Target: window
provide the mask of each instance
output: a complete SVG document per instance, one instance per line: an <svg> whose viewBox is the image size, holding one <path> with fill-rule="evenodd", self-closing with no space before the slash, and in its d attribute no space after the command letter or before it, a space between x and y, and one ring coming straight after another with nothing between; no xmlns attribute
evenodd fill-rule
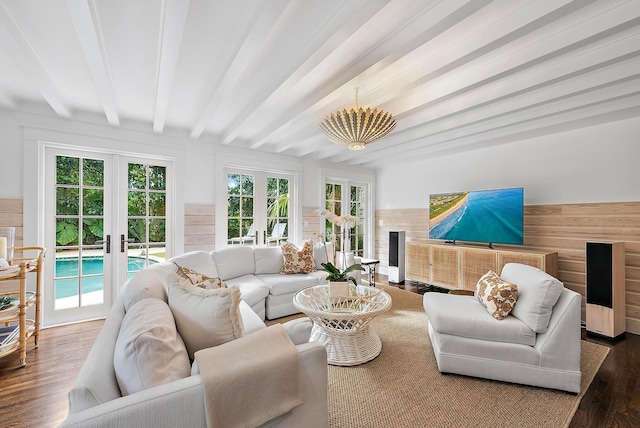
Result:
<svg viewBox="0 0 640 428"><path fill-rule="evenodd" d="M291 233L292 222L291 217L292 208L290 195L292 178L288 175L261 172L257 171L228 171L226 175L227 179L227 245L263 245L276 246L288 240Z"/></svg>

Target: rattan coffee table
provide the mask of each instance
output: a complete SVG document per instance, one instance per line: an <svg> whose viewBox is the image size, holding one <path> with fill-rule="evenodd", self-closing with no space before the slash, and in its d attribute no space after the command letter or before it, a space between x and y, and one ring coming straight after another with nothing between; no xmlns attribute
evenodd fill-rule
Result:
<svg viewBox="0 0 640 428"><path fill-rule="evenodd" d="M327 360L329 364L340 366L352 366L367 362L375 358L380 354L382 347L381 340L374 331L370 329L369 322L377 316L389 310L392 302L390 295L379 289L366 286L352 286L348 295L333 297L329 295L329 285L318 285L301 290L294 295L294 305L314 322L310 340L316 340L323 344L327 351Z"/></svg>

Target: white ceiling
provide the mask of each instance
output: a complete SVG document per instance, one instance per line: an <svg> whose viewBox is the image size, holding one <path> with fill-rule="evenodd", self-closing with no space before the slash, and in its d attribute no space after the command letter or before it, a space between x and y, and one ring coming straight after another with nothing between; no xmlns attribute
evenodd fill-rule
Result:
<svg viewBox="0 0 640 428"><path fill-rule="evenodd" d="M499 144L640 115L640 0L534 0L463 1L451 0L0 0L0 106L16 109L35 103L46 103L58 116L71 118L94 113L113 126L142 125L153 132L187 136L218 144L328 161L375 167L391 162L430 157ZM360 87L360 105L382 108L394 114L398 123L394 133L356 153L330 142L319 132L318 121L328 113L354 104L355 87Z"/></svg>

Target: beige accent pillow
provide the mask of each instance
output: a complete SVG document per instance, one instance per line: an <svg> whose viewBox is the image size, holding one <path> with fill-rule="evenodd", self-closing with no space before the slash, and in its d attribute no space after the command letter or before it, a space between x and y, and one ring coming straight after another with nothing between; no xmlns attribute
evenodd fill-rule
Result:
<svg viewBox="0 0 640 428"><path fill-rule="evenodd" d="M283 258L283 264L282 273L288 274L305 273L311 273L316 271L315 263L313 257L313 245L311 241L305 241L301 249L290 243L286 242L281 245Z"/></svg>
<svg viewBox="0 0 640 428"><path fill-rule="evenodd" d="M205 289L179 282L170 286L168 291L169 305L174 315L178 332L183 338L190 358L193 358L195 352L202 349L219 345L243 336L244 329L239 307L241 299L239 288L234 286L229 288Z"/></svg>
<svg viewBox="0 0 640 428"><path fill-rule="evenodd" d="M219 278L212 278L188 268L181 266L174 262L177 269L176 274L177 278L172 278L176 282L181 282L187 285L191 285L206 289L227 288L227 285Z"/></svg>
<svg viewBox="0 0 640 428"><path fill-rule="evenodd" d="M482 276L478 282L476 287L475 296L478 300L488 311L495 319L501 320L507 317L515 305L518 297L518 289L517 285L509 283L503 280L493 271L490 271Z"/></svg>
<svg viewBox="0 0 640 428"><path fill-rule="evenodd" d="M116 342L114 353L114 366L117 382L123 396L189 376L191 368L184 342L178 334L172 312L164 301L156 298L145 298L132 305L124 316Z"/></svg>

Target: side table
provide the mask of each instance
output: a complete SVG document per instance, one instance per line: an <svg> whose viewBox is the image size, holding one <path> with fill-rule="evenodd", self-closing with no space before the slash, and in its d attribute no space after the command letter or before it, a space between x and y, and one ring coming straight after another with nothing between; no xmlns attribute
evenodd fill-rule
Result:
<svg viewBox="0 0 640 428"><path fill-rule="evenodd" d="M375 287L375 275L376 267L380 262L380 261L376 259L362 258L360 262L361 266L365 266L368 268L369 284L370 286Z"/></svg>

